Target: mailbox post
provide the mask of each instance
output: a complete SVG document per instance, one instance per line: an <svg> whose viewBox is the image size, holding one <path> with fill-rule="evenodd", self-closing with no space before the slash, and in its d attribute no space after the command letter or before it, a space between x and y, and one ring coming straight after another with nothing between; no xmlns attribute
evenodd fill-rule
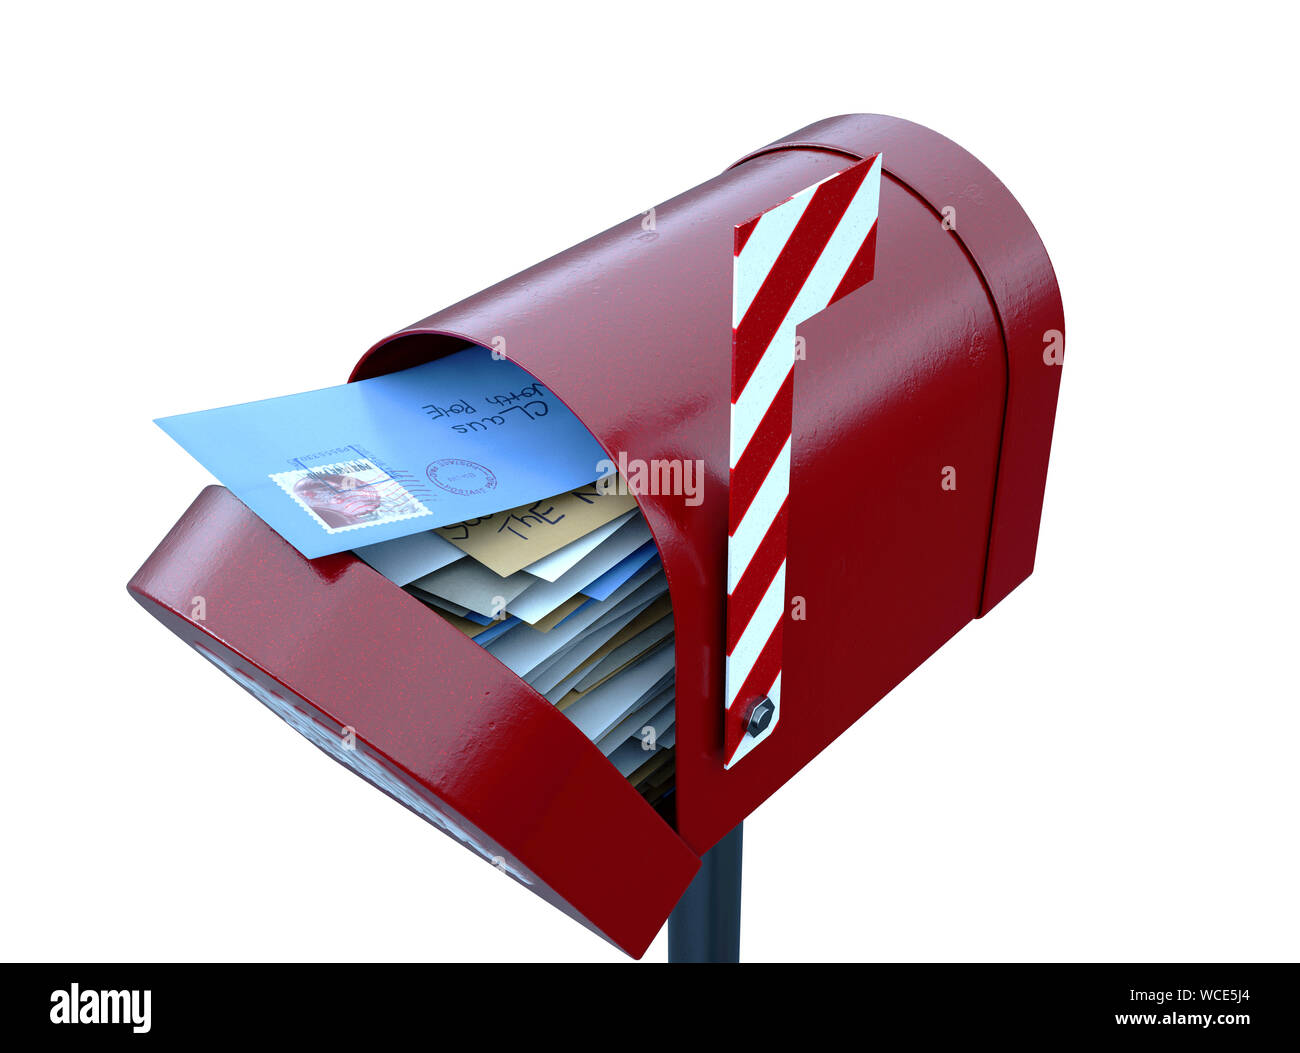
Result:
<svg viewBox="0 0 1300 1053"><path fill-rule="evenodd" d="M702 857L700 869L669 917L669 963L737 963L739 959L742 890L743 824L739 824Z"/></svg>

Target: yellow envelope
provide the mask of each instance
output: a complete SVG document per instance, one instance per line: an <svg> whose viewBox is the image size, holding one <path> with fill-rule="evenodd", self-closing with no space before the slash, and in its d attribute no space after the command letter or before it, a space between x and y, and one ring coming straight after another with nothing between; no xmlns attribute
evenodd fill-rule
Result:
<svg viewBox="0 0 1300 1053"><path fill-rule="evenodd" d="M448 611L426 603L426 607L440 616L468 637L473 638L492 626L481 625Z"/></svg>
<svg viewBox="0 0 1300 1053"><path fill-rule="evenodd" d="M628 777L628 781L635 787L639 788L641 784L646 782L671 759L675 759L675 753L673 748L654 751L654 755L644 764L638 768Z"/></svg>
<svg viewBox="0 0 1300 1053"><path fill-rule="evenodd" d="M557 707L562 711L584 696L622 671L659 645L667 638L662 638L646 645L644 650L632 656L585 689L581 690L573 688L557 703ZM676 646L674 641L670 646Z"/></svg>
<svg viewBox="0 0 1300 1053"><path fill-rule="evenodd" d="M635 499L630 493L602 493L594 482L579 489L498 513L438 528L436 533L499 575L507 577L637 507ZM627 488L611 487L611 491Z"/></svg>

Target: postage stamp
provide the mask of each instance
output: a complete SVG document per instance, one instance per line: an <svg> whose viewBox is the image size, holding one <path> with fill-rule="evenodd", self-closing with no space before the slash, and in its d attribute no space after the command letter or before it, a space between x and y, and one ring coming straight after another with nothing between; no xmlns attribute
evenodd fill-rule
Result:
<svg viewBox="0 0 1300 1053"><path fill-rule="evenodd" d="M295 468L270 475L271 479L329 534L429 515L429 511L398 478L353 446L327 452L333 459L321 462L319 457L294 459Z"/></svg>

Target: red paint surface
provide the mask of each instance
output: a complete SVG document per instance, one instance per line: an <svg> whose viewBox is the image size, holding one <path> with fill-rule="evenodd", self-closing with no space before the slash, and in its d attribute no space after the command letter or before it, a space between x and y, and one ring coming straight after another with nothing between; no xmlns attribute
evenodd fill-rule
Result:
<svg viewBox="0 0 1300 1053"><path fill-rule="evenodd" d="M542 880L541 893L636 955L653 937L707 850L972 618L988 609L1031 571L1060 370L1042 363L1042 332L1064 327L1054 276L1040 241L1005 187L964 150L933 132L894 118L856 115L812 125L656 209L656 232L642 231L640 216L439 313L377 345L358 363L353 380L403 368L465 346L505 336L510 357L563 398L615 458L704 460L704 502L693 508L680 496L640 497L664 560L675 614L677 659L677 809L680 840L568 721L485 652L348 554L307 562L221 489L207 489L130 584L133 594L181 637L214 637L265 682L288 688L360 736L470 827ZM733 227L875 151L885 156L874 280L801 326L808 350L795 381L788 594L805 598L808 619L786 624L782 720L770 739L732 772L722 768ZM195 594L207 597L209 620L200 627L185 618ZM938 212L949 203L958 208L958 235L942 230ZM360 647L388 658L358 671L351 658ZM957 491L939 487L944 466L957 468Z"/></svg>

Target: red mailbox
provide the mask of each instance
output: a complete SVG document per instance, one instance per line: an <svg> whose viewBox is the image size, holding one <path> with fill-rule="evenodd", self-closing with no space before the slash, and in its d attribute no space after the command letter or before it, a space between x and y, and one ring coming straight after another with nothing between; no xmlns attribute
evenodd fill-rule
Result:
<svg viewBox="0 0 1300 1053"><path fill-rule="evenodd" d="M220 486L205 490L132 580L128 589L151 613L342 762L632 955L642 955L711 850L755 808L971 619L984 614L1032 571L1060 373L1063 315L1055 277L1040 239L1007 189L972 155L937 133L894 117L851 115L824 120L758 150L701 185L590 240L383 340L360 359L353 381L405 368L474 344L499 348L566 402L617 463L703 463L703 501L689 504L681 494L644 492L636 496L662 556L675 622L677 733L673 809L653 808L565 716L485 651L349 553L308 561ZM801 322L792 396L788 496L784 506L785 598L780 646L780 718L739 762L726 767L726 678L733 304L737 227L879 154L873 276ZM387 654L383 663L359 666L349 655ZM206 621L190 616L195 596L206 598Z"/></svg>

